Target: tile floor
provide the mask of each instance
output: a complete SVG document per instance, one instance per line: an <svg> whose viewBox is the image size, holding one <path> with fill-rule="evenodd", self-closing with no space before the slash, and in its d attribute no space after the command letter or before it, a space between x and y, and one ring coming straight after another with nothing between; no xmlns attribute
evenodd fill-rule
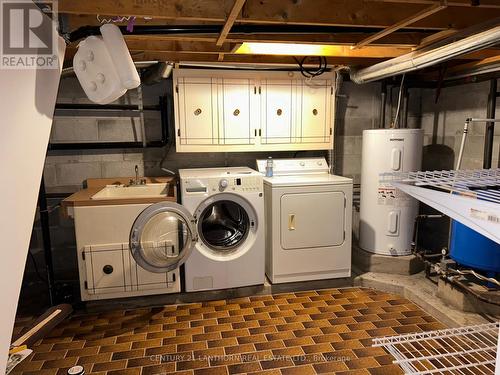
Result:
<svg viewBox="0 0 500 375"><path fill-rule="evenodd" d="M83 365L87 374L128 375L173 374L210 375L247 373L276 375L343 374L389 375L403 373L398 367L392 364L392 358L383 349L370 347L372 337L438 329L445 327L411 302L396 295L364 288L344 288L258 296L163 307L113 311L93 314L75 315L60 325L48 336L33 347L34 353L14 370L13 374L65 374L69 367L78 364Z"/></svg>

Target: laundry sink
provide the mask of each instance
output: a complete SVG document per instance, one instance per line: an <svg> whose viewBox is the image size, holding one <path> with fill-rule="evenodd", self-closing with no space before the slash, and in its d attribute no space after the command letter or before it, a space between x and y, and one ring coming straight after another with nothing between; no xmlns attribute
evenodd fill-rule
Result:
<svg viewBox="0 0 500 375"><path fill-rule="evenodd" d="M169 183L147 183L149 184L137 185L108 185L95 194L90 197L94 200L117 199L151 198L158 198L167 197L169 190Z"/></svg>

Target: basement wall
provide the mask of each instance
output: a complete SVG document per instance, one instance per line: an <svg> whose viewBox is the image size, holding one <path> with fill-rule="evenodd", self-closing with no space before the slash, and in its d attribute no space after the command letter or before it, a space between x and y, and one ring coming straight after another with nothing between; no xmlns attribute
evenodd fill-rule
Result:
<svg viewBox="0 0 500 375"><path fill-rule="evenodd" d="M472 117L479 118L485 118L487 114L487 107L490 82L474 83L442 89L436 101L436 90L428 89L422 90L422 100L421 125L425 132L424 166L428 169L454 169L458 156L465 120ZM461 169L473 169L482 168L483 160L485 123L475 123L470 126ZM492 167L499 166L500 125L496 124ZM500 100L497 100L496 115L500 117ZM435 158L440 155L441 159Z"/></svg>

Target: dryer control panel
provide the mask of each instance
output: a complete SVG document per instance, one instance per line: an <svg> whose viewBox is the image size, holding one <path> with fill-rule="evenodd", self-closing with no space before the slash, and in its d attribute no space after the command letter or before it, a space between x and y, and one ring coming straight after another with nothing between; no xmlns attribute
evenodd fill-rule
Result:
<svg viewBox="0 0 500 375"><path fill-rule="evenodd" d="M265 175L266 170L266 166L269 160L272 160L273 166L273 175L277 176L298 175L303 175L323 173L329 173L329 167L324 157L318 157L316 158L303 158L281 159L261 159L257 160L257 167L258 171Z"/></svg>

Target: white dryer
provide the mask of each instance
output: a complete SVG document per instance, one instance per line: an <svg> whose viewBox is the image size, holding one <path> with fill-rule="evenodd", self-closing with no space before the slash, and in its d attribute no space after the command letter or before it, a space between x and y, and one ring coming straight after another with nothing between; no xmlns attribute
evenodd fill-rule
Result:
<svg viewBox="0 0 500 375"><path fill-rule="evenodd" d="M264 177L264 187L266 218L266 274L272 283L278 283L346 277L351 275L352 185L352 179L329 174L329 168L324 158L273 159L273 177ZM267 160L257 160L258 171L265 174Z"/></svg>
<svg viewBox="0 0 500 375"><path fill-rule="evenodd" d="M179 171L180 179L182 205L170 202L164 202L152 205L141 213L134 224L130 239L130 247L135 260L145 269L155 272L167 272L185 264L185 291L214 290L263 284L265 279L264 262L264 244L265 238L263 184L261 173L246 167L227 168L184 169Z"/></svg>

